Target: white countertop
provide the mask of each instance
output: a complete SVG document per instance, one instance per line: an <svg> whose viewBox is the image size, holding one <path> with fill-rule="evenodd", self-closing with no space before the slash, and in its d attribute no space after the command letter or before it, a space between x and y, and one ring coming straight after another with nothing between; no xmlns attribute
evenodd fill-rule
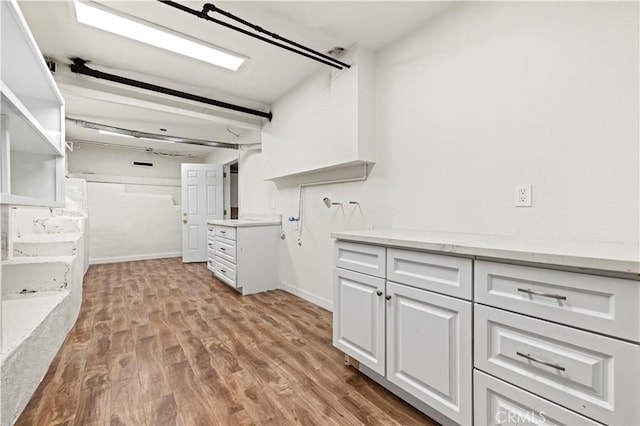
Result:
<svg viewBox="0 0 640 426"><path fill-rule="evenodd" d="M242 219L230 219L226 220L208 220L206 224L223 226L240 227L261 226L280 225L282 220L270 220L266 219L262 220Z"/></svg>
<svg viewBox="0 0 640 426"><path fill-rule="evenodd" d="M335 239L413 249L435 251L447 253L563 266L634 274L640 277L640 248L639 244L623 243L567 241L559 241L477 234L456 233L433 231L381 229L377 230L335 232L330 235Z"/></svg>

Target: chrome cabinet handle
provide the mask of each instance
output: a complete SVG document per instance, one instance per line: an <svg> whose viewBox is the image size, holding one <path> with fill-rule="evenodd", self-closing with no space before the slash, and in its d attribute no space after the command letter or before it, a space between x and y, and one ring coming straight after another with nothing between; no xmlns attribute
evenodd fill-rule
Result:
<svg viewBox="0 0 640 426"><path fill-rule="evenodd" d="M220 247L220 250L225 251L227 250L223 247Z"/></svg>
<svg viewBox="0 0 640 426"><path fill-rule="evenodd" d="M220 269L220 272L225 273L227 272L223 269Z"/></svg>
<svg viewBox="0 0 640 426"><path fill-rule="evenodd" d="M382 296L383 292L379 290L376 292L377 296Z"/></svg>
<svg viewBox="0 0 640 426"><path fill-rule="evenodd" d="M386 301L387 300L391 300L392 296L390 295L386 295L388 296L385 296Z"/></svg>
<svg viewBox="0 0 640 426"><path fill-rule="evenodd" d="M560 295L545 293L529 289L519 288L518 287L517 291L533 295L552 298L560 300L566 300L567 298L568 297Z"/></svg>
<svg viewBox="0 0 640 426"><path fill-rule="evenodd" d="M554 368L560 371L566 371L565 367L563 367L559 365L550 363L545 361L539 360L533 357L528 354L525 354L520 352L516 352L517 355L527 359L533 362L535 362L549 367Z"/></svg>
<svg viewBox="0 0 640 426"><path fill-rule="evenodd" d="M219 231L220 233L224 234L227 232L225 231L221 231L223 230Z"/></svg>

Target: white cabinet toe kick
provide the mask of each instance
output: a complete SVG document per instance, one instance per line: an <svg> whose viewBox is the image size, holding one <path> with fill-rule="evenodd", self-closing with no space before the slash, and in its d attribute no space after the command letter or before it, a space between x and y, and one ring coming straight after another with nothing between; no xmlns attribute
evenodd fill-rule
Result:
<svg viewBox="0 0 640 426"><path fill-rule="evenodd" d="M388 238L388 232L377 241L372 230L361 241L356 237L345 240L335 234L333 345L345 353L349 365L359 370L435 420L444 424L509 425L523 424L554 425L640 425L640 405L636 401L640 390L640 274L629 274L624 271L577 270L573 265L549 267L531 262L514 262L511 258L486 260L472 254L459 255L417 248L413 239L406 249Z"/></svg>

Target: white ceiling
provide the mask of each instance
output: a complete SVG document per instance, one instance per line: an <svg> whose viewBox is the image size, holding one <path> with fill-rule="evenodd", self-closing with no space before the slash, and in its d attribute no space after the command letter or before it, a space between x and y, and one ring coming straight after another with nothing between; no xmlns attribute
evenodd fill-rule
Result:
<svg viewBox="0 0 640 426"><path fill-rule="evenodd" d="M101 1L107 7L157 24L248 57L247 61L236 73L77 23L73 3L68 1L21 1L20 5L27 21L43 53L57 60L59 69L56 79L63 83L62 90L66 100L67 116L142 131L157 133L159 128L167 128L170 135L233 142L251 143L256 141L255 131L261 126L260 121L242 114L233 114L191 102L147 92L70 73L67 66L70 57L80 57L91 61L90 67L187 92L263 110L311 74L327 66L190 15L156 1ZM213 3L218 7L269 30L324 53L335 46L350 47L361 45L378 50L442 11L449 4L445 2L338 2L334 1L316 2L227 1ZM68 138L91 138L91 131L68 125ZM238 141L227 129L242 129L251 136ZM200 10L205 1L179 1L183 5ZM100 91L120 93L119 102L101 95ZM126 97L133 99L144 98L146 102L127 105ZM122 143L121 137L103 137L103 141ZM173 106L171 108L149 108L150 103ZM73 90L77 86L83 90Z"/></svg>

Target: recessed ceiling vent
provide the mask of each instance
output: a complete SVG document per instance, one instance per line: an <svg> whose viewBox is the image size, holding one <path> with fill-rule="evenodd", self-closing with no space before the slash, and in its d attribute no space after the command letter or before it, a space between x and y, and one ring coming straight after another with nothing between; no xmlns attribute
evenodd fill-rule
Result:
<svg viewBox="0 0 640 426"><path fill-rule="evenodd" d="M141 161L133 160L132 162L132 166L137 167L152 168L154 167L154 163L149 161Z"/></svg>

